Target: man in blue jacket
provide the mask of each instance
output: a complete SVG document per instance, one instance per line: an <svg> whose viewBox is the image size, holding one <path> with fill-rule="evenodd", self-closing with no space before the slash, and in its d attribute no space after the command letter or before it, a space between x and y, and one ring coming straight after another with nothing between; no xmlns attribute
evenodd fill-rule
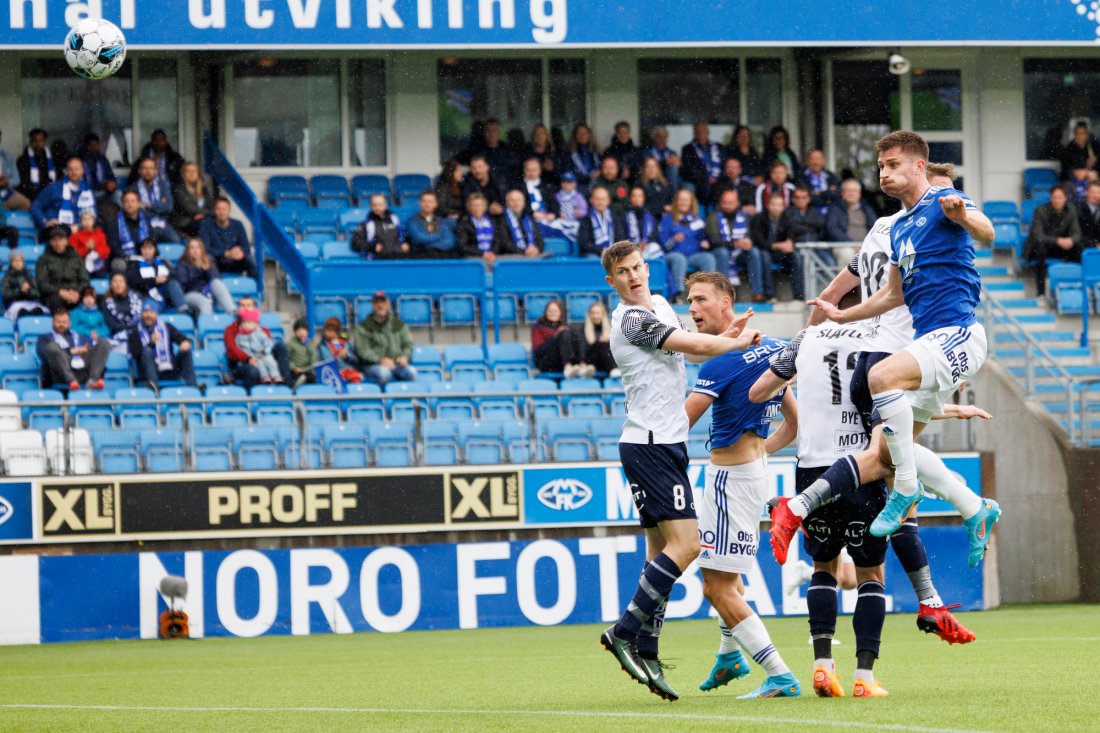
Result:
<svg viewBox="0 0 1100 733"><path fill-rule="evenodd" d="M82 159L74 156L68 159L65 170L65 178L52 183L42 190L32 204L30 212L41 233L41 240L45 242L49 231L54 227L60 225L73 229L79 225L81 211L88 209L95 211L96 203L94 192L85 179L85 171Z"/></svg>
<svg viewBox="0 0 1100 733"><path fill-rule="evenodd" d="M877 218L876 212L862 197L862 186L858 180L849 177L841 184L841 200L834 203L830 208L826 217L825 237L827 241L840 242L862 242Z"/></svg>
<svg viewBox="0 0 1100 733"><path fill-rule="evenodd" d="M457 241L450 219L438 216L438 197L434 191L426 190L419 197L419 212L407 221L407 239L412 249L411 256L428 259L444 259L458 257Z"/></svg>
<svg viewBox="0 0 1100 733"><path fill-rule="evenodd" d="M218 197L214 202L213 216L204 218L199 227L199 236L203 241L209 254L216 258L220 273L243 274L256 279L258 275L257 263L253 255L250 241L242 223L230 217L231 204L228 198Z"/></svg>

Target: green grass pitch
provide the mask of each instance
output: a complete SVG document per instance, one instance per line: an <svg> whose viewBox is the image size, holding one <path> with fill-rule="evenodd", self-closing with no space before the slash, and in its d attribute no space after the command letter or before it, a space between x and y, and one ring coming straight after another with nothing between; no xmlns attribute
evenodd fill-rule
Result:
<svg viewBox="0 0 1100 733"><path fill-rule="evenodd" d="M599 626L581 626L338 636L107 642L0 648L0 731L427 731L605 730L868 731L1080 731L1100 729L1100 606L1035 606L961 615L960 619L978 634L976 643L953 647L916 630L913 615L888 616L877 674L892 696L884 699L817 699L809 688L812 657L805 618L765 619L775 643L807 689L800 700L736 700L764 678L758 666L748 678L708 694L696 688L709 670L719 637L715 623L706 621L669 622L662 636L662 658L676 666L667 675L683 697L676 704L662 701L626 677L598 643ZM849 691L855 656L849 617L841 617L836 652L840 674Z"/></svg>

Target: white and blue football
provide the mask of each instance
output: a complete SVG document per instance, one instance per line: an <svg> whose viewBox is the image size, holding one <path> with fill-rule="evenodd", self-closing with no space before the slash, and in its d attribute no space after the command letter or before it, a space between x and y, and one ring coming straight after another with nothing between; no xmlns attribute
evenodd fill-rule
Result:
<svg viewBox="0 0 1100 733"><path fill-rule="evenodd" d="M81 77L94 80L107 78L117 73L123 64L126 56L126 45L124 36L121 30L111 22L101 19L86 19L81 21L69 31L64 44L64 53L66 61L71 69Z"/></svg>

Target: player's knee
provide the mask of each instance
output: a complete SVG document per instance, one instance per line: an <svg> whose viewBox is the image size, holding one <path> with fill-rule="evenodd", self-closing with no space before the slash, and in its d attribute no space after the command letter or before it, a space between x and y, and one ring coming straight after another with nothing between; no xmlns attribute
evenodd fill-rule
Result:
<svg viewBox="0 0 1100 733"><path fill-rule="evenodd" d="M895 388L894 383L895 381L889 367L888 361L883 361L876 364L872 367L868 375L868 385L872 395L878 394Z"/></svg>
<svg viewBox="0 0 1100 733"><path fill-rule="evenodd" d="M873 567L857 567L855 572L857 584L861 584L870 581L876 581L880 583L884 583L884 565L881 564Z"/></svg>

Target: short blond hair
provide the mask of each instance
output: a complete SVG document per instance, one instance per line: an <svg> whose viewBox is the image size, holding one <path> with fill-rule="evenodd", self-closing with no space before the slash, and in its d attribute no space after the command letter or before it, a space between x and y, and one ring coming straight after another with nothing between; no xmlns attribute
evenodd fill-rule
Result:
<svg viewBox="0 0 1100 733"><path fill-rule="evenodd" d="M710 284L720 296L725 295L731 297L731 304L736 301L736 294L729 277L718 272L712 271L698 271L687 277L684 284L686 289L689 290L696 284Z"/></svg>
<svg viewBox="0 0 1100 733"><path fill-rule="evenodd" d="M938 177L946 177L954 184L958 178L957 171L953 163L933 163L929 162L926 168L927 178Z"/></svg>

